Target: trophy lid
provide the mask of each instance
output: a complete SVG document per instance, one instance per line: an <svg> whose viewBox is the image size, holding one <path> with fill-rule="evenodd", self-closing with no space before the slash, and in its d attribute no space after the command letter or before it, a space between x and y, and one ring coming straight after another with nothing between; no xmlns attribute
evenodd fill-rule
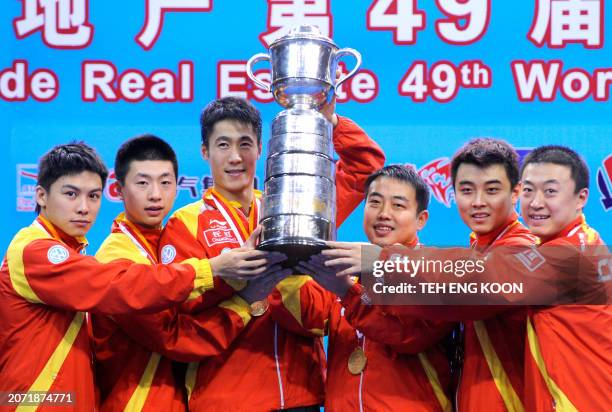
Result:
<svg viewBox="0 0 612 412"><path fill-rule="evenodd" d="M311 25L300 25L294 27L285 35L279 38L273 42L270 46L271 47L281 42L290 40L303 39L308 39L326 42L336 47L338 46L328 37L321 34L320 30L317 26Z"/></svg>

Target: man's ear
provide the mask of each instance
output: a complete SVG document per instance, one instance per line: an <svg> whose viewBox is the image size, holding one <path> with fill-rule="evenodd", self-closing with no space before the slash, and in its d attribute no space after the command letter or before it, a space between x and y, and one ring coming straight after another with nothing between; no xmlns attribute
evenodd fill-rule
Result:
<svg viewBox="0 0 612 412"><path fill-rule="evenodd" d="M117 183L116 187L120 200L124 201L123 192L123 186L118 180Z"/></svg>
<svg viewBox="0 0 612 412"><path fill-rule="evenodd" d="M257 160L259 160L262 152L262 143L261 140L258 144L258 153Z"/></svg>
<svg viewBox="0 0 612 412"><path fill-rule="evenodd" d="M577 209L583 210L588 200L589 193L589 189L588 188L584 188L579 191L577 195L578 197Z"/></svg>
<svg viewBox="0 0 612 412"><path fill-rule="evenodd" d="M201 145L201 153L204 160L208 161L209 159L208 150L205 144Z"/></svg>
<svg viewBox="0 0 612 412"><path fill-rule="evenodd" d="M421 230L424 228L429 217L429 214L428 210L422 210L417 216L417 230Z"/></svg>
<svg viewBox="0 0 612 412"><path fill-rule="evenodd" d="M37 185L35 191L36 189L35 195L37 204L39 205L41 209L42 209L46 208L47 198L48 194L46 189L39 185Z"/></svg>

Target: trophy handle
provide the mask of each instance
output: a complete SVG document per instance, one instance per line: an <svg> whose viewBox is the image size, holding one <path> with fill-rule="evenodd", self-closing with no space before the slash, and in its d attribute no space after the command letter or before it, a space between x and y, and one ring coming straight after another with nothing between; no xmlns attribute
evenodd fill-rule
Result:
<svg viewBox="0 0 612 412"><path fill-rule="evenodd" d="M259 88L264 90L270 92L271 85L265 83L260 81L253 73L252 68L257 62L265 60L270 61L270 56L265 53L259 53L254 55L247 61L246 66L246 72L248 76Z"/></svg>
<svg viewBox="0 0 612 412"><path fill-rule="evenodd" d="M340 78L335 85L336 89L342 83L354 75L360 67L362 61L361 54L357 50L350 48L341 48L334 57L337 63L343 56L349 55L354 57L356 61L354 68L346 75Z"/></svg>

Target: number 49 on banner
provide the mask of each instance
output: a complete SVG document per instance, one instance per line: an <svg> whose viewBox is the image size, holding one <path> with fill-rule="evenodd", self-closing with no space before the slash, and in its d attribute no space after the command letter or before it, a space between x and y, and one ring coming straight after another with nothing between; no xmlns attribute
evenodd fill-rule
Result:
<svg viewBox="0 0 612 412"><path fill-rule="evenodd" d="M414 102L423 102L429 97L440 103L445 103L454 99L461 88L489 88L492 83L492 73L490 68L479 60L463 62L457 66L448 61L440 61L432 65L428 71L426 61L415 61L403 77L398 86L399 95L410 97Z"/></svg>
<svg viewBox="0 0 612 412"><path fill-rule="evenodd" d="M485 34L490 18L491 0L436 0L436 5L447 17L436 21L435 29L439 37L444 41L451 44L462 45L470 44L479 40ZM372 30L389 30L393 31L394 44L416 44L416 33L425 28L426 16L425 12L417 9L417 0L374 0L367 12L367 29Z"/></svg>

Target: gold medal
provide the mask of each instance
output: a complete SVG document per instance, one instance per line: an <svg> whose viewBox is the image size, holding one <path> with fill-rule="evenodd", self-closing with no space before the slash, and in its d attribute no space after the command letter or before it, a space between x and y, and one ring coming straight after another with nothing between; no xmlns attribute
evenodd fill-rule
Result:
<svg viewBox="0 0 612 412"><path fill-rule="evenodd" d="M253 302L250 306L251 307L250 314L251 316L256 317L263 315L267 310L269 306L269 304L267 298L262 300Z"/></svg>
<svg viewBox="0 0 612 412"><path fill-rule="evenodd" d="M350 355L348 361L348 369L351 374L356 375L360 374L365 368L367 362L367 358L364 351L361 347L357 347Z"/></svg>

